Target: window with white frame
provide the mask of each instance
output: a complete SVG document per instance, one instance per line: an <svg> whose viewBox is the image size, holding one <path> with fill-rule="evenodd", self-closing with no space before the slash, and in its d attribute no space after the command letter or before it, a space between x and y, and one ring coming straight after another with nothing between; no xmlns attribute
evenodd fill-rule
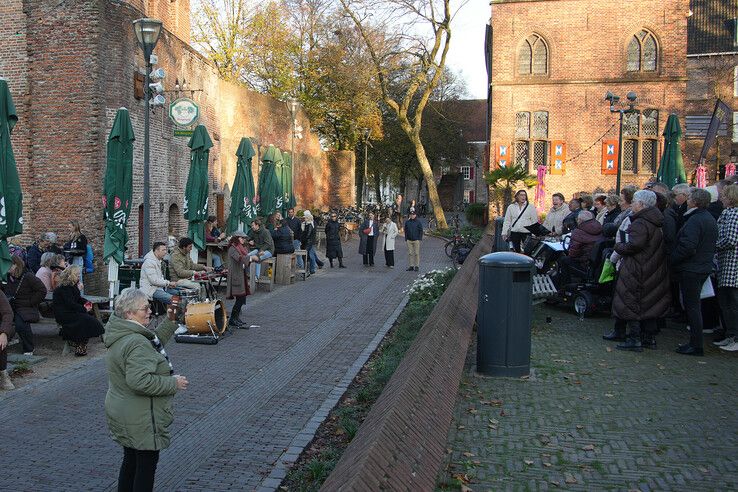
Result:
<svg viewBox="0 0 738 492"><path fill-rule="evenodd" d="M471 179L471 175L470 166L460 166L460 172L465 180L469 180Z"/></svg>
<svg viewBox="0 0 738 492"><path fill-rule="evenodd" d="M537 111L532 113L528 112L516 112L516 122L514 152L514 163L526 169L533 170L537 169L537 166L546 164L546 160L549 120L549 113L546 111Z"/></svg>
<svg viewBox="0 0 738 492"><path fill-rule="evenodd" d="M471 190L464 190L463 195L463 201L466 203L470 203L471 201Z"/></svg>

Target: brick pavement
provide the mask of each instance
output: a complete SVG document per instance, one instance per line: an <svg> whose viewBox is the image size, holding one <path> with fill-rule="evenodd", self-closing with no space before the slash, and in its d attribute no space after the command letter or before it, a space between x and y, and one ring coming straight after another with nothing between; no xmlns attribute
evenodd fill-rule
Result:
<svg viewBox="0 0 738 492"><path fill-rule="evenodd" d="M374 269L363 269L354 241L345 246L348 270L325 268L307 281L276 288L272 294L260 293L248 299L243 317L261 328L239 331L215 346L189 345L171 342L167 348L177 373L188 376L190 387L175 398L172 446L162 453L157 475L157 490L249 490L274 488L280 472L270 475L281 455L292 456L310 440L309 432L326 413L322 407L345 388L347 375L403 300L403 290L416 275L404 271L406 252L403 241L398 241L395 270L385 269L381 251ZM103 405L107 382L103 359L92 359L82 367L12 392L0 393L4 419L3 456L12 455L13 466L5 467L0 475L0 490L30 491L47 490L114 490L122 452L110 439L105 425ZM422 269L448 265L439 240L430 238L422 244Z"/></svg>
<svg viewBox="0 0 738 492"><path fill-rule="evenodd" d="M658 336L659 349L638 354L621 352L600 337L612 324L606 317L580 321L568 311L546 306L535 307L532 358L533 374L529 380L478 377L473 372L474 346L470 351L466 373L460 388L454 424L449 432L447 465L438 482L453 483L453 475L465 474L472 480L467 486L474 490L702 490L736 490L738 467L738 386L735 355L710 347L705 358L678 356L672 349L689 338L683 325L672 324ZM546 315L553 318L551 325L545 322Z"/></svg>

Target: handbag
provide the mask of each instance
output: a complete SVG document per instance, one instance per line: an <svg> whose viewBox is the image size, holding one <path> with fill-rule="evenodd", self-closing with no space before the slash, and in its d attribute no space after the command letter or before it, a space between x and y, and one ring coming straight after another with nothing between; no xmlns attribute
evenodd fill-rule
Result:
<svg viewBox="0 0 738 492"><path fill-rule="evenodd" d="M599 278L599 283L602 284L610 282L615 280L616 271L615 266L609 258L606 258L604 262L601 274Z"/></svg>

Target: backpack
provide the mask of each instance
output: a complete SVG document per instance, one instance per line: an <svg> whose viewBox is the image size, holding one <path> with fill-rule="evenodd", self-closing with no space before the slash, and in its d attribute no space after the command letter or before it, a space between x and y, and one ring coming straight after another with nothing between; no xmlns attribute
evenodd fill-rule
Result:
<svg viewBox="0 0 738 492"><path fill-rule="evenodd" d="M88 244L86 247L86 253L84 259L84 273L94 273L94 255L92 247Z"/></svg>

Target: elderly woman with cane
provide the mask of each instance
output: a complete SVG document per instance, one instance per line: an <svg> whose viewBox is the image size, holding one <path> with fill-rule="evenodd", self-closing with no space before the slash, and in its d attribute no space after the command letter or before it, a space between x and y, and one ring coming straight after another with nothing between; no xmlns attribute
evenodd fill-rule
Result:
<svg viewBox="0 0 738 492"><path fill-rule="evenodd" d="M184 376L176 375L164 347L177 327L177 305L173 303L167 310L167 319L154 330L148 328L151 312L147 295L141 289L127 288L115 299L114 312L106 326L104 342L109 351L106 358L109 386L105 401L105 411L109 428L114 441L123 446L124 456L119 475L118 491L152 491L160 451L170 445L170 426L173 422L172 399L176 392L187 389L188 381Z"/></svg>

